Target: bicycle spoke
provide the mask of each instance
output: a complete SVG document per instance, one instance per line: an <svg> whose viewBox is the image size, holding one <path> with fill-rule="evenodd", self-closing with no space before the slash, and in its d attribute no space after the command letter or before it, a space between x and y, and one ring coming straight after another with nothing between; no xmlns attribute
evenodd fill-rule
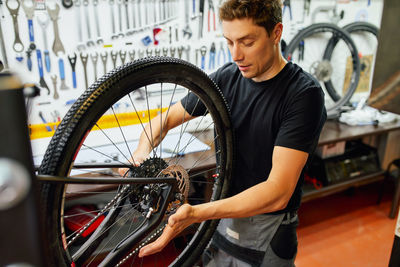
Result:
<svg viewBox="0 0 400 267"><path fill-rule="evenodd" d="M132 155L132 152L131 152L124 134L119 122L118 118L117 117L113 107L111 107L113 113L121 133L125 142L125 143L130 155ZM129 159L128 162L130 162Z"/></svg>

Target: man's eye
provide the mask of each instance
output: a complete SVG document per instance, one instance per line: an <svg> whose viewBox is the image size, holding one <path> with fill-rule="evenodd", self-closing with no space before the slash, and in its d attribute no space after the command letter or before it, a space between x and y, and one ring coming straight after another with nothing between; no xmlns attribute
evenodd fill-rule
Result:
<svg viewBox="0 0 400 267"><path fill-rule="evenodd" d="M249 47L253 45L255 43L253 42L247 42L243 44L245 45L243 46Z"/></svg>

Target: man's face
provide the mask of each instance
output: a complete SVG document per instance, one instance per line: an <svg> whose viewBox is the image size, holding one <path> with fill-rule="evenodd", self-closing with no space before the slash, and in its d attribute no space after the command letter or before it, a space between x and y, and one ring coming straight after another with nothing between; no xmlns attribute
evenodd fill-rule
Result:
<svg viewBox="0 0 400 267"><path fill-rule="evenodd" d="M226 38L233 60L236 64L244 77L253 79L255 81L262 81L268 79L268 74L273 68L273 66L276 62L278 55L275 50L280 48L276 44L280 42L276 40L275 28L269 37L266 29L253 23L253 19L236 19L231 21L223 21L222 24L224 37Z"/></svg>

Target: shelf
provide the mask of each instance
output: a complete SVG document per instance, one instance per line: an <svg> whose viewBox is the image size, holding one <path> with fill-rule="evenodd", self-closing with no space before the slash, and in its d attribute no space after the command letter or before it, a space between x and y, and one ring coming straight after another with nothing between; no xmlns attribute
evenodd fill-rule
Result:
<svg viewBox="0 0 400 267"><path fill-rule="evenodd" d="M329 185L317 190L307 191L303 193L302 201L303 203L311 200L330 195L335 193L340 192L352 187L355 187L383 180L384 176L384 170L373 173L356 178L343 181L336 184Z"/></svg>

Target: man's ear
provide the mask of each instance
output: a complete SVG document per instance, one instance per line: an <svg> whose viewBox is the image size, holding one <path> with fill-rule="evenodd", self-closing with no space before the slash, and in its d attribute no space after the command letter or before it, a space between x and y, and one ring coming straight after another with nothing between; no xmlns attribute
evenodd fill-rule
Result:
<svg viewBox="0 0 400 267"><path fill-rule="evenodd" d="M277 45L279 44L281 39L283 28L283 24L280 22L276 24L272 32L272 36L274 40L274 44Z"/></svg>

